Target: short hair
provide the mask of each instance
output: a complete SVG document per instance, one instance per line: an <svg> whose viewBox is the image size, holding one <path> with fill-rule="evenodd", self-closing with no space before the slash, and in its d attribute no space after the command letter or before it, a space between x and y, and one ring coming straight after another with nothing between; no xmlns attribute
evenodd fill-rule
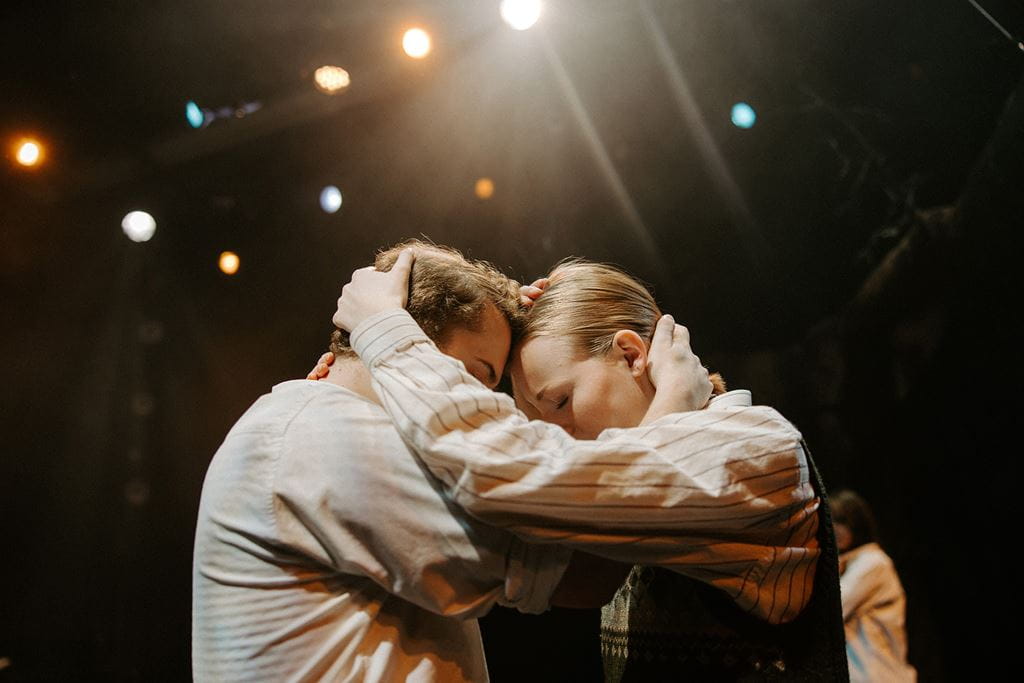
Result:
<svg viewBox="0 0 1024 683"><path fill-rule="evenodd" d="M374 266L378 271L389 271L403 249L412 248L416 255L411 272L407 309L426 334L436 343L442 344L455 326L479 331L484 311L492 304L509 322L514 340L520 333L524 319L524 313L519 303L519 283L507 277L486 261L468 259L456 249L415 239L410 239L383 250L376 255ZM349 332L337 330L331 335L330 350L338 357L356 357L350 345Z"/></svg>
<svg viewBox="0 0 1024 683"><path fill-rule="evenodd" d="M549 273L550 284L536 300L530 310L519 343L536 336L568 337L577 352L588 357L604 355L611 349L615 334L620 330L632 330L648 343L652 340L655 329L662 312L651 293L645 285L619 268L608 264L591 262L580 258L571 258L558 262ZM725 382L718 373L713 373L711 377L715 395L726 392Z"/></svg>
<svg viewBox="0 0 1024 683"><path fill-rule="evenodd" d="M851 536L851 549L879 540L875 519L871 508L864 498L852 490L844 489L831 494L829 498L829 503L833 524L842 524L850 530Z"/></svg>

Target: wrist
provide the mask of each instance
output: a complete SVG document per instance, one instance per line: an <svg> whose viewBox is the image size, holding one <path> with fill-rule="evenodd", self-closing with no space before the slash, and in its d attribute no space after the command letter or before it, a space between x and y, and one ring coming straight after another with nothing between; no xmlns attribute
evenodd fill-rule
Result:
<svg viewBox="0 0 1024 683"><path fill-rule="evenodd" d="M640 426L648 424L669 414L693 411L701 407L696 405L697 399L693 391L675 391L671 392L666 389L656 392Z"/></svg>

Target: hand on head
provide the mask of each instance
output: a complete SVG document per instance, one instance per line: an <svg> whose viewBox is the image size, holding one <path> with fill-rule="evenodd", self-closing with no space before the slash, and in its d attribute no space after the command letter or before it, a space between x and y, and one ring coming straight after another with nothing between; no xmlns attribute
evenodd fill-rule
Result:
<svg viewBox="0 0 1024 683"><path fill-rule="evenodd" d="M404 308L407 304L410 274L415 255L413 249L405 249L398 257L391 270L384 272L378 271L372 266L357 270L353 273L351 281L343 287L342 295L338 300L338 307L333 317L334 326L350 332L362 322L376 314L389 310Z"/></svg>
<svg viewBox="0 0 1024 683"><path fill-rule="evenodd" d="M329 374L330 368L335 359L335 355L329 351L322 355L313 369L311 369L306 378L308 380L318 380L324 378Z"/></svg>
<svg viewBox="0 0 1024 683"><path fill-rule="evenodd" d="M708 372L691 349L689 333L686 327L675 324L671 315L664 315L659 320L652 340L648 362L648 375L656 390L655 397L645 419L644 424L669 413L699 410L707 404L713 389Z"/></svg>
<svg viewBox="0 0 1024 683"><path fill-rule="evenodd" d="M539 278L530 285L525 285L520 287L520 303L524 306L531 307L551 282L548 278Z"/></svg>

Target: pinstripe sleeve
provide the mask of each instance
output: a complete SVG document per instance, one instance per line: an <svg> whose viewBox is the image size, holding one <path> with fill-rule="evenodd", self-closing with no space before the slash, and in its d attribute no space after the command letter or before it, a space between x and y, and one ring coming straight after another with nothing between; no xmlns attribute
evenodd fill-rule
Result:
<svg viewBox="0 0 1024 683"><path fill-rule="evenodd" d="M664 566L725 589L742 608L774 623L792 620L809 598L817 555L817 507L798 430L773 409L762 405L672 414L642 428L606 430L596 441L577 441L556 425L525 419L508 396L489 391L468 374L460 362L439 352L405 311L390 311L364 321L351 335L352 345L371 372L375 388L400 432L460 506L487 523L507 529L529 541L565 544L619 561Z"/></svg>

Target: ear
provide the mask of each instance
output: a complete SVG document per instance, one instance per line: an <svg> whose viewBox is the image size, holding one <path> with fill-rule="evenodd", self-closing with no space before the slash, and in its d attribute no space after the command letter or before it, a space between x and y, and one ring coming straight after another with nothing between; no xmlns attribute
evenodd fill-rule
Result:
<svg viewBox="0 0 1024 683"><path fill-rule="evenodd" d="M613 336L613 343L611 351L624 360L634 376L639 377L645 374L648 366L648 349L646 344L639 334L631 330L620 330Z"/></svg>

